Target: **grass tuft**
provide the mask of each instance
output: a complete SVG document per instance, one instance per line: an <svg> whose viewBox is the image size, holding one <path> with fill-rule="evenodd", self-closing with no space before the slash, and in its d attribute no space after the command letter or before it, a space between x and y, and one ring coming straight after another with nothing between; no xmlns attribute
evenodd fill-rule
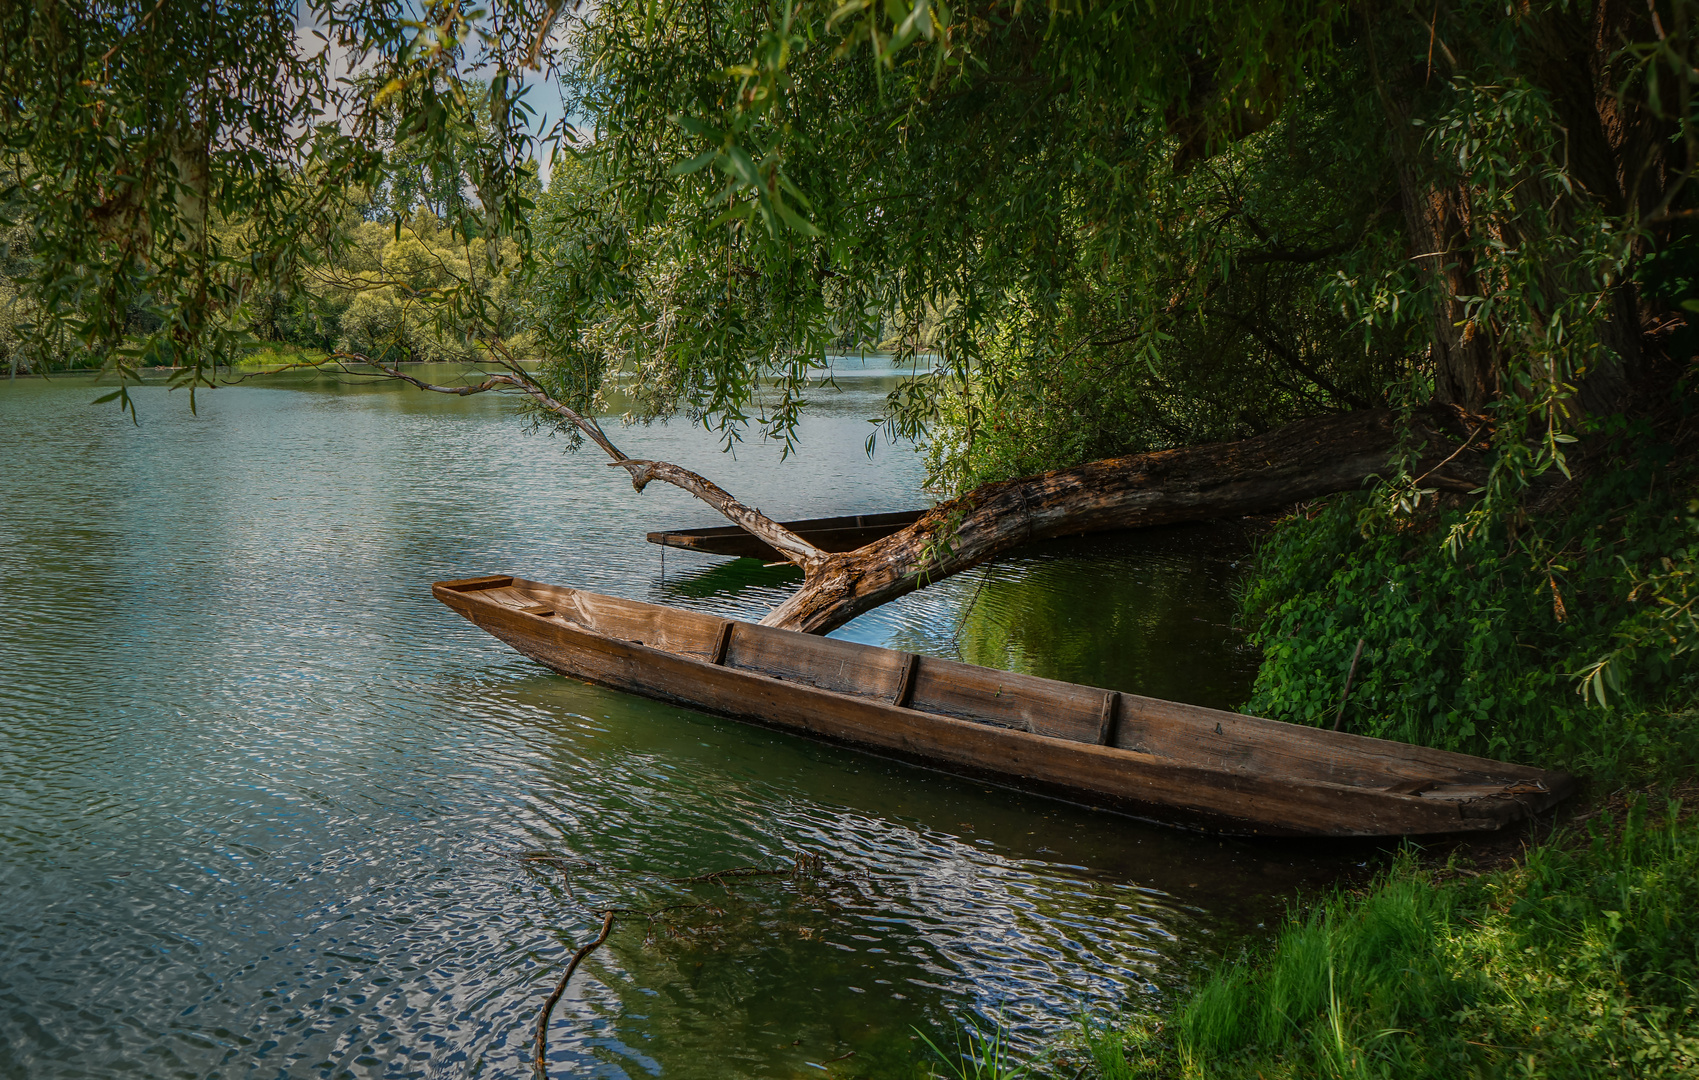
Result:
<svg viewBox="0 0 1699 1080"><path fill-rule="evenodd" d="M917 1027L916 1032L940 1062L950 1080L1020 1080L1033 1074L1033 1066L1018 1060L1010 1045L1004 1026L1000 1024L988 1032L971 1024L958 1028L953 1052L944 1051L926 1034Z"/></svg>
<svg viewBox="0 0 1699 1080"><path fill-rule="evenodd" d="M1530 852L1521 867L1441 887L1407 855L1363 895L1337 894L1291 917L1267 954L1222 967L1193 994L1165 1030L1143 1029L1088 1040L1103 1078L1398 1078L1404 1080L1513 1075L1565 1080L1603 1076L1692 1077L1699 1069L1699 823L1682 820L1676 802L1655 816L1635 802L1620 824L1593 824Z"/></svg>

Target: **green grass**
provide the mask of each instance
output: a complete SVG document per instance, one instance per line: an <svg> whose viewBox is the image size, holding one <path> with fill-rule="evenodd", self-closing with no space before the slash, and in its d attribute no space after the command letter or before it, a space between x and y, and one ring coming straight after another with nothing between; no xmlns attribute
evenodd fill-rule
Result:
<svg viewBox="0 0 1699 1080"><path fill-rule="evenodd" d="M938 1067L929 1071L930 1077L951 1080L1021 1080L1034 1075L1034 1066L1019 1060L1010 1045L1005 1028L1000 1023L989 1031L970 1025L957 1029L955 1046L948 1050L942 1048L924 1032L916 1029L917 1034L938 1061Z"/></svg>
<svg viewBox="0 0 1699 1080"><path fill-rule="evenodd" d="M1513 870L1441 886L1406 857L1364 895L1336 895L1289 919L1271 950L1219 968L1161 1028L1096 1034L1089 1040L1103 1078L1338 1078L1695 1076L1699 1067L1699 823L1678 821L1671 811L1650 816L1636 806L1620 826L1600 826L1535 849Z"/></svg>
<svg viewBox="0 0 1699 1080"><path fill-rule="evenodd" d="M1699 749L1699 463L1644 421L1602 432L1601 452L1583 481L1559 492L1540 514L1502 514L1452 546L1443 542L1465 511L1449 503L1408 519L1389 520L1367 496L1340 497L1283 521L1262 547L1243 597L1244 613L1265 656L1249 712L1301 723L1329 723L1359 639L1367 642L1344 722L1350 730L1413 743L1570 768L1600 792L1621 784L1672 783L1692 776ZM1514 868L1479 877L1438 876L1407 854L1365 892L1335 894L1291 915L1268 947L1221 967L1184 997L1162 1022L1086 1034L1090 1073L1107 1080L1232 1078L1699 1077L1699 820L1684 823L1669 811L1592 816L1590 825L1536 847Z"/></svg>

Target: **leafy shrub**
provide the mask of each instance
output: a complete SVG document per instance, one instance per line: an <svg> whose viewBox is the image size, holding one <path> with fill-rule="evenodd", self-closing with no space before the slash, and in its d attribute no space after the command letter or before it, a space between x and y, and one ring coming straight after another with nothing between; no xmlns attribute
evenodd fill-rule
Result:
<svg viewBox="0 0 1699 1080"><path fill-rule="evenodd" d="M1342 721L1347 730L1446 749L1555 763L1606 776L1632 765L1666 768L1691 758L1695 732L1687 714L1699 677L1694 661L1694 574L1699 568L1699 513L1692 466L1644 427L1623 427L1612 436L1612 452L1541 507L1497 514L1484 525L1453 532L1466 518L1460 507L1430 509L1415 517L1389 518L1369 495L1339 497L1284 520L1264 543L1243 603L1265 660L1246 710L1288 722L1332 724L1358 638L1366 643Z"/></svg>

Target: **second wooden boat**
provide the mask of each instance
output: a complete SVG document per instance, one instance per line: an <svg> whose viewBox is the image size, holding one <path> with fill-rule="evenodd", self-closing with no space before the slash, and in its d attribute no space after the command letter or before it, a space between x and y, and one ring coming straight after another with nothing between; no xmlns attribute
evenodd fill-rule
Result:
<svg viewBox="0 0 1699 1080"><path fill-rule="evenodd" d="M1230 834L1296 836L1388 836L1494 830L1548 808L1571 793L1575 782L1567 774L915 655L499 575L436 583L433 595L473 623L556 672L641 695L1079 801Z"/></svg>
<svg viewBox="0 0 1699 1080"><path fill-rule="evenodd" d="M852 551L890 535L915 522L924 514L924 509L897 512L799 520L780 524L821 550L834 553ZM733 526L649 532L647 541L659 545L734 557L758 558L770 562L783 559L775 549L742 528Z"/></svg>

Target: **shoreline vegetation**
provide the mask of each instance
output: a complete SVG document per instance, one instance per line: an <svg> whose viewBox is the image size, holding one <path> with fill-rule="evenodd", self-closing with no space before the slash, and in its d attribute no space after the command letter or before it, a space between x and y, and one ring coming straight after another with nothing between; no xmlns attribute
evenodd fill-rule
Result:
<svg viewBox="0 0 1699 1080"><path fill-rule="evenodd" d="M1566 826L1502 868L1401 856L1373 888L1297 908L1272 942L1201 980L1158 1027L1123 1024L1085 1039L1092 1060L1010 1062L1004 1041L968 1038L955 1076L1278 1077L1690 1075L1699 1070L1699 844L1687 812L1699 740L1699 3L1175 4L712 3L687 18L638 3L477 7L426 0L419 11L308 0L302 15L165 5L121 19L87 7L2 10L0 122L8 141L0 270L0 356L101 357L119 385L101 399L136 414L127 379L160 370L192 397L261 339L373 361L487 362L504 370L446 393L508 393L534 425L596 444L642 488L659 478L769 541L803 572L803 586L769 618L822 630L882 589L933 582L1034 535L1026 478L1079 469L1051 521L1160 494L1199 518L1210 494L1248 491L1291 510L1260 548L1242 614L1264 661L1247 712L1410 743L1566 769L1590 785ZM732 444L749 432L790 443L823 354L858 342L940 357L890 391L868 434L924 447L928 486L952 501L873 553L831 558L684 465L627 458L593 420L616 389L636 422L688 415ZM532 86L558 89L561 119L539 139ZM301 49L303 23L336 47Z"/></svg>
<svg viewBox="0 0 1699 1080"><path fill-rule="evenodd" d="M323 363L326 370L339 370L328 351L285 343L275 343L251 349L233 364L221 367L219 371L240 372L246 375L265 373L267 368L277 368L280 375L293 370L303 370L305 365ZM90 361L85 363L68 362L60 366L23 367L11 369L0 380L35 379L51 379L69 376L110 376L111 372L105 364ZM826 365L820 376L825 379L833 374L831 361L844 358L891 355L886 348L825 354ZM181 366L155 365L131 369L140 377L165 376L189 370ZM453 362L434 358L384 360L385 365L400 368L440 365ZM912 353L915 361L934 362L937 358L923 350ZM542 361L520 359L521 366L534 366ZM358 366L356 361L348 361L349 366Z"/></svg>
<svg viewBox="0 0 1699 1080"><path fill-rule="evenodd" d="M1266 944L1224 959L1153 1020L1131 1019L1078 1033L1065 1044L1025 1062L1029 1075L1130 1080L1519 1076L1560 1078L1693 1076L1699 1068L1699 718L1682 629L1669 624L1647 633L1648 619L1691 620L1699 597L1694 581L1699 519L1688 388L1676 385L1668 409L1601 435L1563 483L1547 488L1518 521L1497 523L1454 546L1435 542L1460 516L1456 500L1441 500L1389 530L1368 496L1343 496L1297 508L1264 537L1241 595L1242 616L1264 658L1247 712L1313 724L1329 681L1305 675L1319 669L1342 677L1355 640L1370 641L1344 725L1363 734L1567 767L1584 780L1582 796L1510 836L1404 846L1370 884L1297 900ZM1631 666L1634 677L1601 687L1599 656ZM955 1070L962 1078L1018 1075Z"/></svg>
<svg viewBox="0 0 1699 1080"><path fill-rule="evenodd" d="M1567 479L1530 498L1528 512L1451 545L1436 542L1461 517L1459 501L1444 499L1388 528L1369 496L1343 496L1297 508L1264 537L1241 595L1242 618L1265 653L1248 712L1313 724L1329 681L1305 675L1319 669L1342 677L1355 640L1370 641L1345 725L1364 734L1563 766L1584 779L1582 796L1512 836L1403 847L1370 884L1297 900L1266 944L1224 959L1169 1005L1162 1017L1091 1028L1027 1064L1032 1075L1130 1080L1265 1080L1311 1078L1693 1076L1699 1064L1699 714L1681 621L1693 619L1699 517L1688 387L1678 382L1663 408L1601 433ZM1609 662L1632 664L1633 692L1612 696L1630 680L1597 685ZM1658 617L1673 622L1642 633Z"/></svg>
<svg viewBox="0 0 1699 1080"><path fill-rule="evenodd" d="M1160 1020L1085 1031L1055 1059L1106 1079L1537 1076L1554 1078L1691 1076L1699 1063L1699 993L1694 944L1699 938L1699 781L1688 779L1610 794L1579 805L1541 841L1477 869L1472 845L1436 855L1407 846L1367 888L1337 892L1295 905L1269 945L1223 962Z"/></svg>
<svg viewBox="0 0 1699 1080"><path fill-rule="evenodd" d="M284 344L253 349L232 365L223 366L218 370L229 371L265 370L264 368L321 361L329 357L325 351ZM10 370L5 378L12 379L40 378L50 379L68 376L98 376L111 374L104 362L77 363L68 361L58 366L43 366ZM154 365L133 368L141 376L167 374L187 370L182 366ZM437 362L429 360L397 361L402 365L425 364Z"/></svg>

